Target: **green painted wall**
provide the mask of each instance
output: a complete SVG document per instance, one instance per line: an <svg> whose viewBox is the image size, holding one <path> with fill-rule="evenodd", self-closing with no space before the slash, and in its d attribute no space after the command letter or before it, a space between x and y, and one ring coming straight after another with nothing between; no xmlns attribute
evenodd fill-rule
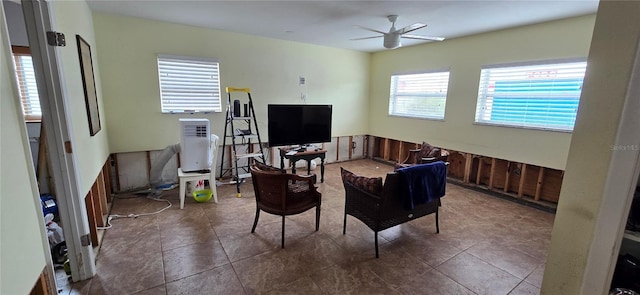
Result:
<svg viewBox="0 0 640 295"><path fill-rule="evenodd" d="M305 103L300 98L302 92L307 93L307 104L333 104L333 136L367 134L368 114L368 87L370 54L332 48L271 39L196 27L97 13L94 16L97 43L100 50L99 58L110 150L113 153L161 149L180 140L178 117L202 117L211 120L212 132L221 136L224 134L224 113L190 115L162 114L160 110L160 98L157 69L157 54L166 54L216 58L220 61L221 83L223 87L247 87L251 89L263 142L267 139L267 103ZM301 87L298 83L299 76L306 77L306 85ZM246 95L234 94L233 99L246 99ZM226 106L227 97L223 90L223 110Z"/></svg>
<svg viewBox="0 0 640 295"><path fill-rule="evenodd" d="M67 46L58 48L61 67L63 75L67 106L73 150L77 166L76 171L80 180L79 185L82 198L88 193L102 168L109 155L108 142L108 129L102 96L101 85L101 78L99 70L99 50L94 37L94 28L91 11L85 1L52 1L54 21L54 29L65 33ZM94 136L90 136L81 71L76 40L76 34L80 35L91 47L96 88L102 129Z"/></svg>
<svg viewBox="0 0 640 295"><path fill-rule="evenodd" d="M374 53L372 57L370 87L369 134L384 137L413 142L426 141L434 145L460 151L559 169L564 169L572 134L568 133L479 125L474 124L475 113L481 66L495 64L565 58L586 57L588 52L594 23L595 15L580 17L447 40L440 42ZM435 69L450 69L450 82L446 106L445 121L438 121L392 117L388 116L389 88L391 74L426 71Z"/></svg>

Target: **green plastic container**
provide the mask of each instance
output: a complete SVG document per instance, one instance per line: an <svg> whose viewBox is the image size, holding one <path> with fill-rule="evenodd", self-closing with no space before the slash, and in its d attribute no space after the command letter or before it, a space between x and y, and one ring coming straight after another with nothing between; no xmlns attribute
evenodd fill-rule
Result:
<svg viewBox="0 0 640 295"><path fill-rule="evenodd" d="M192 193L195 201L198 202L203 203L201 202L206 202L210 201L213 195L213 194L212 190L208 189L203 189L205 190L201 190L195 191Z"/></svg>

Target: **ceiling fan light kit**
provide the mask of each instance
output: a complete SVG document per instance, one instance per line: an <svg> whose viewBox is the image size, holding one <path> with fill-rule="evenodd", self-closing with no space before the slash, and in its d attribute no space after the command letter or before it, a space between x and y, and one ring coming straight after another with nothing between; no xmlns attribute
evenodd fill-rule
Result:
<svg viewBox="0 0 640 295"><path fill-rule="evenodd" d="M359 27L366 30L381 34L380 36L376 36L359 38L351 39L352 40L359 40L383 37L383 47L389 49L393 49L401 47L401 38L434 41L442 41L446 38L442 37L431 37L416 35L409 35L408 33L412 32L419 29L425 28L428 25L420 23L415 23L411 25L398 29L395 28L395 24L398 18L398 15L390 15L386 17L392 24L392 25L388 32L385 32L360 26Z"/></svg>
<svg viewBox="0 0 640 295"><path fill-rule="evenodd" d="M401 47L400 35L394 34L385 34L384 37L383 46L388 49L394 49L400 47Z"/></svg>

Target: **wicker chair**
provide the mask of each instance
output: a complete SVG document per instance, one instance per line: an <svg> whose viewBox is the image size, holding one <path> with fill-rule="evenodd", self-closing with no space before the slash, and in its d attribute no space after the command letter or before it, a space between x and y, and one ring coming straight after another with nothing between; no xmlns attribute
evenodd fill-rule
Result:
<svg viewBox="0 0 640 295"><path fill-rule="evenodd" d="M261 169L256 166L251 167L252 180L256 199L256 213L254 223L251 232L254 233L258 222L261 210L271 214L282 216L282 238L281 247L284 248L285 234L285 216L302 213L314 207L316 208L316 232L319 228L319 223L321 203L321 195L314 185L315 176L301 176L293 174L284 173L275 169L265 169L263 164Z"/></svg>
<svg viewBox="0 0 640 295"><path fill-rule="evenodd" d="M387 174L383 187L381 178L370 178L367 180L362 180L367 178L360 176L347 176L352 173L341 168L342 172L342 178L345 190L345 210L344 217L343 234L346 234L346 227L347 215L351 215L361 221L374 231L375 247L376 258L379 258L378 243L378 232L406 222L420 217L435 213L436 233L439 233L438 207L441 206L441 200L437 199L424 204L416 205L412 210L408 210L401 195L405 190L402 184L400 173L392 172ZM363 182L377 181L379 179L379 184L370 185L362 185ZM374 188L377 186L382 186L379 188Z"/></svg>

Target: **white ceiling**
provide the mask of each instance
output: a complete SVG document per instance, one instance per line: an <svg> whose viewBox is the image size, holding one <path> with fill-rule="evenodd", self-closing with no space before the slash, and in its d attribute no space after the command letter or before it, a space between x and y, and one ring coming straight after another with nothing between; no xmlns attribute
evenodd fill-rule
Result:
<svg viewBox="0 0 640 295"><path fill-rule="evenodd" d="M412 34L453 38L506 28L595 13L597 9L598 0L573 0L565 1L543 0L531 1L517 0L487 1L483 0L449 1L313 1L306 0L290 1L182 1L148 0L122 1L116 0L88 0L90 8L94 11L118 14L222 30L279 39L368 52L383 51L382 38L353 41L349 39L371 36L376 34L354 26L359 25L386 32L392 27L386 16L392 14L400 15L395 28L399 28L418 22L428 24L428 27L412 32ZM426 41L403 39L402 44L406 46L424 43Z"/></svg>

